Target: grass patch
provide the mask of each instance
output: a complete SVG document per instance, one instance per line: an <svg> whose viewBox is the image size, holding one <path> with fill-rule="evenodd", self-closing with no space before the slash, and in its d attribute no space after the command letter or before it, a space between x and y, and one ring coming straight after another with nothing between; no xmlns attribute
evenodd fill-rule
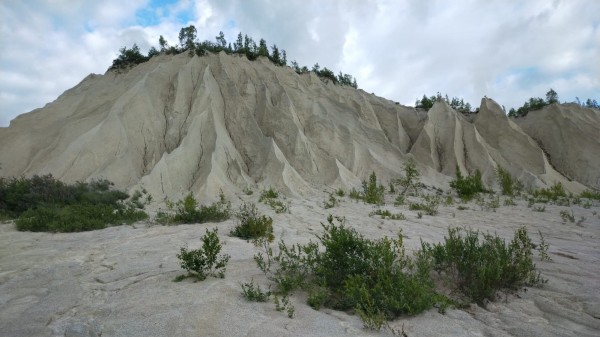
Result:
<svg viewBox="0 0 600 337"><path fill-rule="evenodd" d="M383 219L398 220L406 220L406 217L401 213L393 213L388 210L386 210L378 209L374 211L369 213L369 216L378 215Z"/></svg>
<svg viewBox="0 0 600 337"><path fill-rule="evenodd" d="M231 214L231 203L227 201L222 191L219 194L219 200L209 205L200 205L194 196L191 192L183 199L176 202L167 202L168 212L159 211L155 219L159 223L167 225L174 224L187 224L213 222L221 222L230 218Z"/></svg>

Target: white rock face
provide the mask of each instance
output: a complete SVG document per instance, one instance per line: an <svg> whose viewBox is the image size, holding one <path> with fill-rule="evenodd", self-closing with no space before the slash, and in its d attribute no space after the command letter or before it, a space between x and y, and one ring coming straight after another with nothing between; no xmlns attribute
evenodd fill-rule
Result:
<svg viewBox="0 0 600 337"><path fill-rule="evenodd" d="M354 187L374 171L383 182L398 177L408 153L416 158L426 183L445 188L458 167L467 174L479 169L488 184L494 184L494 170L497 165L503 166L529 186L539 187L561 182L570 190L576 192L584 189L584 185L569 181L553 169L537 143L506 118L497 104L489 99L482 100L481 111L474 123L442 102L436 104L428 113L398 104L365 92L324 82L313 73L298 75L290 67L277 67L264 58L254 61L222 53L203 57L181 55L156 57L125 72L90 76L45 107L17 117L8 128L0 128L0 160L2 177L52 173L55 177L68 182L106 177L122 188L145 188L155 196L176 198L190 191L199 195L214 197L220 188L232 195L249 186L272 186L289 195L309 195L317 191ZM592 157L598 143L597 136L593 147L577 146L583 151L568 151L553 145L545 145L555 167L589 186L598 186L598 160L584 160L580 157ZM565 139L578 144L598 128L578 129L565 129ZM577 121L578 107L560 107L562 118ZM535 138L546 144L545 137L535 132ZM565 158L562 164L554 164L559 158Z"/></svg>

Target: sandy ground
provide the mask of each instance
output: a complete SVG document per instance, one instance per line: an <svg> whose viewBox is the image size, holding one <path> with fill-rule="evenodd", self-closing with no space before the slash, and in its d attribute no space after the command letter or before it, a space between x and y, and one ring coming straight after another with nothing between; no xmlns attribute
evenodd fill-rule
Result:
<svg viewBox="0 0 600 337"><path fill-rule="evenodd" d="M315 311L305 303L306 295L298 291L291 300L295 308L295 319L275 310L273 303L250 303L241 296L240 283L253 279L264 287L269 285L251 258L258 250L250 243L228 235L236 223L233 219L222 223L170 226L142 223L83 233L61 234L18 232L11 223L0 225L0 331L2 336L325 336L387 336L389 331L375 332L364 330L358 316L326 309ZM502 299L483 308L473 305L466 310L450 309L443 315L434 309L415 317L402 317L390 323L393 328L402 329L409 336L597 336L600 329L600 206L597 201L592 208L547 205L545 212L533 212L524 200L517 200L518 206L501 206L496 212L483 210L474 203L467 204L468 210L458 210L457 205L441 206L439 216L419 218L405 206L394 207L390 196L385 209L405 214L408 220L396 221L367 216L375 207L344 198L340 207L325 210L322 206L325 196L311 200L290 198L291 214L276 214L265 205L259 205L260 211L273 217L276 239L288 243L307 242L321 232L321 224L329 213L345 216L349 225L368 237L396 236L400 227L408 238L404 241L409 249L418 248L420 238L429 242L441 241L449 226L464 226L497 233L502 237L511 238L514 230L523 225L527 227L534 242L539 243L538 230L542 231L550 247L551 262L542 262L536 254L534 262L549 283L540 288L532 288L513 294L502 294ZM182 273L176 256L181 246L198 247L206 228L217 227L225 252L232 256L224 279L211 278L195 284L190 278L178 283L172 280ZM558 212L571 208L577 219L585 218L581 224L563 222ZM242 200L257 202L256 194L234 200L234 209Z"/></svg>

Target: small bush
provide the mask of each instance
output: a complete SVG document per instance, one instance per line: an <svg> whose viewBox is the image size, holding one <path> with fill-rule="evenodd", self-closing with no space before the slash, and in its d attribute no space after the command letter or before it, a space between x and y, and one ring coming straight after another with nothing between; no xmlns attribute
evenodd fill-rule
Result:
<svg viewBox="0 0 600 337"><path fill-rule="evenodd" d="M255 204L249 204L245 203L240 206L239 210L235 215L238 219L238 223L235 228L231 231L231 235L248 240L252 239L265 238L270 242L274 240L273 229L272 225L273 221L272 218L264 215L259 215L258 211Z"/></svg>
<svg viewBox="0 0 600 337"><path fill-rule="evenodd" d="M369 216L375 215L379 215L382 219L399 220L406 220L406 218L402 213L398 213L396 214L392 213L388 210L386 210L378 209L368 214L370 215Z"/></svg>
<svg viewBox="0 0 600 337"><path fill-rule="evenodd" d="M336 192L336 195L339 197L344 197L345 195L345 194L344 190L340 188L340 190L339 188Z"/></svg>
<svg viewBox="0 0 600 337"><path fill-rule="evenodd" d="M507 170L499 166L496 168L496 172L498 183L500 186L502 195L513 196L521 192L523 185L520 181L514 179Z"/></svg>
<svg viewBox="0 0 600 337"><path fill-rule="evenodd" d="M262 291L259 285L255 285L253 280L249 283L241 283L242 294L248 301L255 302L267 302L271 294L269 291L265 292Z"/></svg>
<svg viewBox="0 0 600 337"><path fill-rule="evenodd" d="M572 223L575 222L575 218L574 214L572 210L569 212L565 210L561 210L563 211L560 211L560 215L564 223L568 221Z"/></svg>
<svg viewBox="0 0 600 337"><path fill-rule="evenodd" d="M484 304L484 300L495 300L497 292L502 289L516 289L521 286L542 283L543 281L535 270L535 266L532 261L532 251L533 245L524 226L515 231L513 240L508 244L501 238L487 234L480 235L479 231L467 230L466 232L458 228L450 228L444 242L431 246L423 243L423 249L432 259L433 269L448 276L459 288L463 293L478 304Z"/></svg>
<svg viewBox="0 0 600 337"><path fill-rule="evenodd" d="M537 198L541 198L549 200L556 201L562 197L566 199L567 195L564 188L560 182L554 184L550 187L532 191L532 195Z"/></svg>
<svg viewBox="0 0 600 337"><path fill-rule="evenodd" d="M423 203L410 203L409 206L409 210L420 210L424 211L427 215L433 216L437 215L438 211L439 205L440 200L438 196L426 196L425 198L425 202Z"/></svg>
<svg viewBox="0 0 600 337"><path fill-rule="evenodd" d="M396 206L400 206L405 204L405 196L401 194L400 194L395 198L394 205Z"/></svg>
<svg viewBox="0 0 600 337"><path fill-rule="evenodd" d="M580 198L584 198L596 200L600 200L600 191L589 190L585 190L587 191L583 191L580 195Z"/></svg>
<svg viewBox="0 0 600 337"><path fill-rule="evenodd" d="M206 279L207 276L217 276L223 279L226 269L226 265L231 257L228 255L219 255L221 251L222 246L217 235L217 230L216 228L211 231L206 230L206 234L201 238L202 243L202 247L196 250L188 250L184 247L180 247L180 253L176 256L181 262L181 268L189 272L188 273L187 277L194 277L201 281L202 280Z"/></svg>
<svg viewBox="0 0 600 337"><path fill-rule="evenodd" d="M372 204L380 205L384 204L384 195L385 189L382 185L378 185L376 175L373 171L369 178L369 181L363 181L362 184L363 188L362 199L365 203Z"/></svg>
<svg viewBox="0 0 600 337"><path fill-rule="evenodd" d="M180 224L187 224L213 222L220 222L229 219L231 215L231 203L227 201L222 191L219 193L219 201L218 201L207 206L203 205L199 205L197 200L191 192L183 199L178 201L174 204L170 202L167 203L167 207L175 212L159 212L154 220L162 224L169 224L173 223Z"/></svg>
<svg viewBox="0 0 600 337"><path fill-rule="evenodd" d="M335 198L336 197L332 194L330 194L328 200L324 202L323 208L327 209L333 208L339 205L339 200Z"/></svg>
<svg viewBox="0 0 600 337"><path fill-rule="evenodd" d="M477 169L474 174L467 177L463 177L459 167L457 165L456 170L456 178L450 182L450 187L454 189L457 193L460 198L464 200L470 200L477 194L483 192L487 192L483 183L481 179L481 174Z"/></svg>
<svg viewBox="0 0 600 337"><path fill-rule="evenodd" d="M353 189L349 192L349 197L354 200L360 200L361 198L360 192L358 192L355 188L351 188Z"/></svg>
<svg viewBox="0 0 600 337"><path fill-rule="evenodd" d="M267 190L262 191L258 202L262 202L270 206L277 214L282 213L289 213L289 205L277 199L280 194L271 188Z"/></svg>
<svg viewBox="0 0 600 337"><path fill-rule="evenodd" d="M511 198L506 198L504 201L504 205L507 206L516 206L516 205L515 201Z"/></svg>
<svg viewBox="0 0 600 337"><path fill-rule="evenodd" d="M533 209L533 211L538 212L545 212L545 206L541 205L543 206L535 206L531 209Z"/></svg>
<svg viewBox="0 0 600 337"><path fill-rule="evenodd" d="M396 180L396 183L402 187L400 193L404 195L408 192L412 192L417 194L420 186L420 173L417 168L415 162L413 158L409 158L404 164L403 168L404 176Z"/></svg>
<svg viewBox="0 0 600 337"><path fill-rule="evenodd" d="M278 192L271 188L267 189L269 190L263 190L260 195L259 200L259 202L262 202L267 200L268 199L277 199L279 196Z"/></svg>

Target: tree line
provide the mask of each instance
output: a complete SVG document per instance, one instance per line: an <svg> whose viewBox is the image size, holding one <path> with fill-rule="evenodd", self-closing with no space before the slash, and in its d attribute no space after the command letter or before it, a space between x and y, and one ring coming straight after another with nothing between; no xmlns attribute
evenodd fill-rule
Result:
<svg viewBox="0 0 600 337"><path fill-rule="evenodd" d="M428 96L424 94L421 99L417 99L414 106L417 108L428 110L438 101L444 101L455 110L464 114L479 113L479 108L473 109L470 103L464 101L464 99L455 97L449 98L447 94L443 97L439 92L435 95ZM538 110L548 105L555 103L560 103L557 92L551 88L546 94L546 98L534 97L531 98L520 107L516 109L512 108L508 111L508 116L513 118L524 117L531 111ZM600 105L597 100L588 98L584 103L577 96L575 102L572 102L584 107L596 109L600 109ZM502 108L506 114L506 110L503 105Z"/></svg>
<svg viewBox="0 0 600 337"><path fill-rule="evenodd" d="M153 57L162 54L173 55L188 52L189 56L203 56L209 53L217 53L223 51L228 54L245 55L247 59L252 61L262 56L267 58L277 66L287 66L287 55L286 50L278 48L274 43L269 49L267 42L261 38L257 44L252 37L239 33L233 44L227 41L222 30L215 38L215 42L207 40L200 43L197 39L197 29L192 25L181 28L179 34L179 44L169 45L168 41L160 34L159 41L159 50L153 46L149 49L147 56L141 53L136 43L130 48L123 47L119 50L120 54L113 62L109 70L125 70L132 66L148 61ZM336 76L333 71L326 67L321 68L317 62L312 69L314 73L326 82L357 88L357 83L355 78L349 74L345 74L341 72ZM307 66L300 67L295 60L291 62L291 67L299 74L309 73L310 71Z"/></svg>

